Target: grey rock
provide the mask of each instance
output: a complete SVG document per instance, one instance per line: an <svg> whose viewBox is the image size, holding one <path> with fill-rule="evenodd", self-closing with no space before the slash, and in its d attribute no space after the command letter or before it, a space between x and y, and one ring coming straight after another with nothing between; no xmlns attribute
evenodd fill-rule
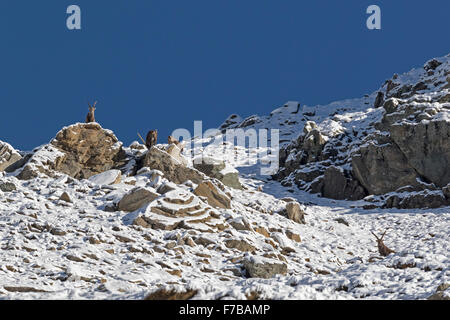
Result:
<svg viewBox="0 0 450 320"><path fill-rule="evenodd" d="M279 262L275 260L266 258L260 258L254 259L256 258L250 256L245 258L243 264L249 276L253 278L261 278L268 279L273 277L278 274L285 275L287 272L287 266L285 263Z"/></svg>
<svg viewBox="0 0 450 320"><path fill-rule="evenodd" d="M4 192L11 192L16 190L16 188L15 184L8 182L3 182L5 183L0 183L0 190Z"/></svg>

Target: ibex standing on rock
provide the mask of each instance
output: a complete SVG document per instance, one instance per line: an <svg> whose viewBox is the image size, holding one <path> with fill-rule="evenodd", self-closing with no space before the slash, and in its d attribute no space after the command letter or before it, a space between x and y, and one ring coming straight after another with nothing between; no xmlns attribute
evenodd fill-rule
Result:
<svg viewBox="0 0 450 320"><path fill-rule="evenodd" d="M147 135L146 138L145 144L149 150L152 146L153 146L157 144L157 130L150 130Z"/></svg>
<svg viewBox="0 0 450 320"><path fill-rule="evenodd" d="M387 230L382 234L383 235L379 238L375 233L371 232L375 237L377 242L378 248L378 250L381 256L385 257L392 253L395 253L395 251L389 248L384 244L383 239L387 231Z"/></svg>
<svg viewBox="0 0 450 320"><path fill-rule="evenodd" d="M95 113L97 101L91 106L88 102L89 107L89 111L86 117L86 123L95 122L96 122L95 117Z"/></svg>

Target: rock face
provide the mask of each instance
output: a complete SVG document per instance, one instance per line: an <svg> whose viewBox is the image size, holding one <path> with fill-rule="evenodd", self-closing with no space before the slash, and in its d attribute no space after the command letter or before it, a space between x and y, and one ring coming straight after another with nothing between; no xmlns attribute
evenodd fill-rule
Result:
<svg viewBox="0 0 450 320"><path fill-rule="evenodd" d="M261 278L268 279L273 277L277 274L281 274L283 275L287 273L287 265L273 259L250 256L247 256L244 261L244 266L249 276L253 278Z"/></svg>
<svg viewBox="0 0 450 320"><path fill-rule="evenodd" d="M205 157L204 156L199 164L194 161L194 168L202 172L208 176L219 180L225 185L237 189L242 189L242 186L239 181L239 175L238 171L227 167L224 161L214 159Z"/></svg>
<svg viewBox="0 0 450 320"><path fill-rule="evenodd" d="M194 190L194 194L198 196L206 197L209 205L216 208L220 208L231 209L231 202L230 198L210 181L204 181L198 185L198 187Z"/></svg>
<svg viewBox="0 0 450 320"><path fill-rule="evenodd" d="M375 108L359 107L349 114L347 106L336 110L326 116L315 116L315 120L323 122L312 122L305 116L303 132L280 150L280 169L274 177L285 186L297 185L301 189L320 194L325 197L341 200L358 200L370 195L377 195L381 202L386 200L385 207L414 208L444 206L449 203L446 186L450 183L450 98L448 78L450 67L448 57L427 62L422 71L416 70L402 76L396 75L385 83L378 91L357 103ZM412 193L407 195L382 196L392 192L403 192ZM366 116L371 117L370 121L360 120L360 111Z"/></svg>
<svg viewBox="0 0 450 320"><path fill-rule="evenodd" d="M142 187L136 187L129 192L119 201L118 206L118 210L128 212L132 212L140 208L146 204L151 202L160 196L157 193Z"/></svg>
<svg viewBox="0 0 450 320"><path fill-rule="evenodd" d="M169 180L177 184L181 184L189 180L197 184L202 182L205 178L203 174L195 169L186 167L186 165L179 161L168 153L166 151L162 150L156 146L153 146L147 153L143 161L143 166L158 170L164 173L164 176Z"/></svg>
<svg viewBox="0 0 450 320"><path fill-rule="evenodd" d="M88 178L99 173L122 166L125 160L125 154L122 149L122 145L111 131L103 129L98 123L89 123L83 124L79 123L62 129L50 143L64 153L64 157L55 164L54 170L65 173L72 177L79 179Z"/></svg>
<svg viewBox="0 0 450 320"><path fill-rule="evenodd" d="M322 195L325 197L338 200L342 200L346 199L351 200L358 200L364 198L366 195L364 188L360 185L358 181L351 176L345 175L344 171L336 167L332 166L327 168L324 174L323 183L323 188L321 191Z"/></svg>
<svg viewBox="0 0 450 320"><path fill-rule="evenodd" d="M0 171L3 171L10 166L21 159L22 158L20 155L12 146L7 143L0 141Z"/></svg>

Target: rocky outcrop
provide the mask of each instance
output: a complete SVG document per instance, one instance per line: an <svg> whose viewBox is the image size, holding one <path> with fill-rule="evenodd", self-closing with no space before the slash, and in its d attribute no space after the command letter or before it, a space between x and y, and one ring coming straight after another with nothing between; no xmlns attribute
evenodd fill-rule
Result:
<svg viewBox="0 0 450 320"><path fill-rule="evenodd" d="M175 158L165 151L154 145L146 154L143 162L143 166L158 170L164 173L164 176L169 180L177 184L181 184L189 180L197 184L201 183L206 177L206 176L197 170L193 168L188 167L183 163Z"/></svg>
<svg viewBox="0 0 450 320"><path fill-rule="evenodd" d="M342 169L334 166L330 166L332 167L327 168L323 176L321 194L325 197L338 200L358 200L364 198L367 194L364 188L360 184L350 173L346 172Z"/></svg>
<svg viewBox="0 0 450 320"><path fill-rule="evenodd" d="M53 177L55 172L63 173L78 179L86 179L97 174L113 169L119 169L124 166L127 160L126 155L122 148L122 144L110 130L103 129L98 123L78 123L62 129L50 143L34 150L21 165L21 169L18 175L18 179L27 180L37 177L40 174L45 174Z"/></svg>
<svg viewBox="0 0 450 320"><path fill-rule="evenodd" d="M65 173L72 177L79 179L88 178L99 173L112 169L119 168L125 164L125 154L122 148L122 144L117 138L112 131L104 129L97 123L89 123L83 124L79 123L62 129L50 143L65 154L54 166L54 170Z"/></svg>
<svg viewBox="0 0 450 320"><path fill-rule="evenodd" d="M239 174L237 170L228 167L224 161L215 159L208 157L203 157L198 163L194 159L194 168L202 172L208 176L219 180L225 185L237 189L242 189L242 186L239 181Z"/></svg>
<svg viewBox="0 0 450 320"><path fill-rule="evenodd" d="M22 159L21 155L10 145L8 143L0 141L0 171L3 171L13 164L21 159Z"/></svg>

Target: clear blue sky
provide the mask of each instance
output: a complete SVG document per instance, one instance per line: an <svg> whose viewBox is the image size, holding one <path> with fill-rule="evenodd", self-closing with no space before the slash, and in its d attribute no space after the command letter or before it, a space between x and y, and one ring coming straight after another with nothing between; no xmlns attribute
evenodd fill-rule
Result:
<svg viewBox="0 0 450 320"><path fill-rule="evenodd" d="M84 121L87 110L87 100L98 100L96 119L106 128L112 129L125 144L137 139L136 132L144 134L150 129L158 128L162 142L175 128L186 128L193 132L193 120L203 120L205 129L219 126L231 112L245 117L254 114L266 114L290 99L309 105L326 103L337 99L357 97L375 90L395 72L405 72L435 56L441 56L450 52L449 31L450 0L371 1L227 0L132 0L122 1L78 0L44 0L40 1L4 0L0 3L0 138L20 149L27 150L49 141L62 126ZM69 31L66 27L66 8L72 4L80 5L82 12L82 31ZM366 29L366 8L372 4L380 5L382 12L382 31Z"/></svg>

